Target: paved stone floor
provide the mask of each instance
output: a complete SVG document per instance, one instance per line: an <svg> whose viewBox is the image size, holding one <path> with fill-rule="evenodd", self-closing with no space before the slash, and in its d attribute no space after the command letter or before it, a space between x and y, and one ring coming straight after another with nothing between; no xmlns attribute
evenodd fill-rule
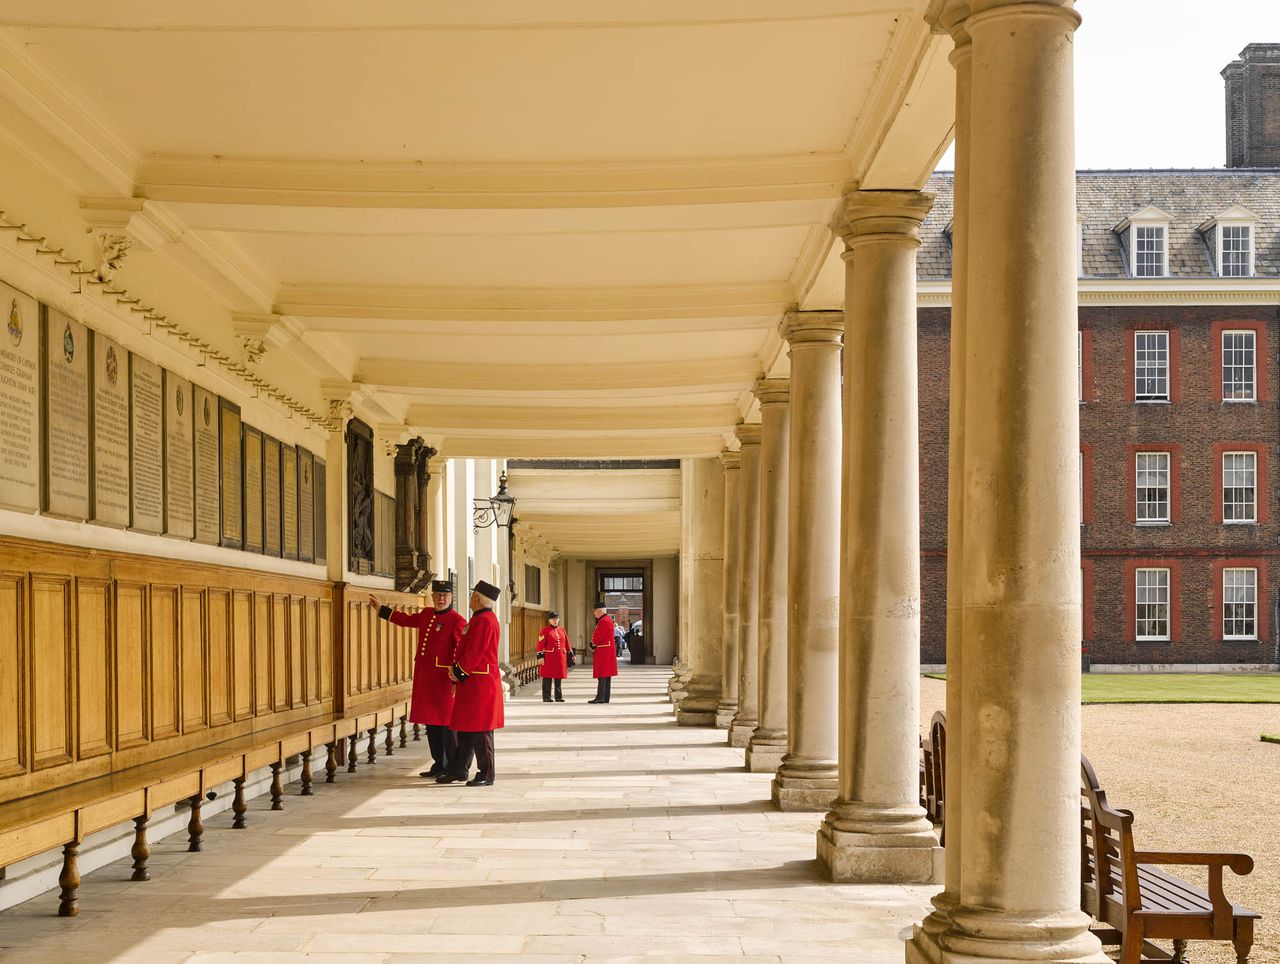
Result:
<svg viewBox="0 0 1280 964"><path fill-rule="evenodd" d="M291 784L284 813L270 813L265 797L251 802L249 830L232 832L228 813L209 818L203 854L187 854L183 836L156 843L150 882L130 884L128 862L117 862L85 876L78 919L58 920L52 893L0 914L0 960L11 961L285 964L296 961L373 962L520 960L532 964L634 960L899 963L903 955L900 934L925 913L932 887L833 885L822 880L813 857L820 814L778 814L768 803L770 776L745 772L741 752L723 745L723 731L676 727L665 694L669 668L623 666L609 707L586 705L593 683L580 668L566 686L566 704L544 705L534 688L524 689L508 707L508 728L498 735L498 777L494 788L442 787L417 778L428 750L423 740L304 797Z"/></svg>

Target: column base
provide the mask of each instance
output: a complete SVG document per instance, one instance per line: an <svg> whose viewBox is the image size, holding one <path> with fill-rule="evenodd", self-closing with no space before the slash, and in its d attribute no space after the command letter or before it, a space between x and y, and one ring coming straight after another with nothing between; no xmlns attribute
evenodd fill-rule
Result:
<svg viewBox="0 0 1280 964"><path fill-rule="evenodd" d="M746 748L757 725L755 719L745 719L738 715L732 720L728 728L727 742L731 747Z"/></svg>
<svg viewBox="0 0 1280 964"><path fill-rule="evenodd" d="M787 751L786 734L761 736L758 728L747 743L745 759L746 767L752 773L772 773L776 771Z"/></svg>
<svg viewBox="0 0 1280 964"><path fill-rule="evenodd" d="M675 710L677 723L681 726L702 727L712 727L715 723L715 711L714 704L710 705L692 696L688 696L678 703Z"/></svg>
<svg viewBox="0 0 1280 964"><path fill-rule="evenodd" d="M838 795L838 777L822 778L799 778L779 773L772 782L771 793L772 802L780 810L790 812L812 811L823 812L829 809Z"/></svg>
<svg viewBox="0 0 1280 964"><path fill-rule="evenodd" d="M934 896L932 901L934 910L920 923L913 926L911 939L907 942L905 950L907 964L941 964L943 953L941 937L951 926L951 914L956 904L949 891L945 890Z"/></svg>
<svg viewBox="0 0 1280 964"><path fill-rule="evenodd" d="M721 700L717 708L715 718L715 727L721 729L728 729L737 710L737 702Z"/></svg>
<svg viewBox="0 0 1280 964"><path fill-rule="evenodd" d="M931 831L912 833L864 833L840 830L832 826L830 815L817 834L817 857L831 881L840 882L922 884L942 883L944 876L944 851Z"/></svg>
<svg viewBox="0 0 1280 964"><path fill-rule="evenodd" d="M941 964L991 964L998 961L1017 961L1052 962L1056 964L1108 964L1111 960L1103 951L1098 938L1089 930L1090 918L1077 909L1039 915L1018 915L991 910L957 907L952 916L952 926L940 936Z"/></svg>

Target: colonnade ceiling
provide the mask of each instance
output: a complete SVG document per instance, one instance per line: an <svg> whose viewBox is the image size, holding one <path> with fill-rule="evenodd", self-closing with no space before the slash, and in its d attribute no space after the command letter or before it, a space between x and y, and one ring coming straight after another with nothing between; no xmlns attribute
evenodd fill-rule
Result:
<svg viewBox="0 0 1280 964"><path fill-rule="evenodd" d="M789 307L807 306L814 280L833 264L830 219L846 187L913 188L922 185L951 138L953 87L948 40L929 32L925 0L497 0L481 4L351 3L341 0L224 1L212 4L7 0L0 15L0 128L91 207L130 198L136 212L128 227L200 280L238 317L267 327L279 358L313 371L316 383L352 384L387 423L427 435L448 455L524 457L680 456L717 452L749 408L752 381L786 363L776 328Z"/></svg>

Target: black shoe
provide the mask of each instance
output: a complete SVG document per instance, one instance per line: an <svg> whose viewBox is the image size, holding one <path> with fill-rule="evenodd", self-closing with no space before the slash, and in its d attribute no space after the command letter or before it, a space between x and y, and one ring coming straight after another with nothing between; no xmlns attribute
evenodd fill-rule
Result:
<svg viewBox="0 0 1280 964"><path fill-rule="evenodd" d="M432 767L425 771L421 771L419 775L424 778L434 778L439 776L446 772L445 769L437 764L433 764Z"/></svg>
<svg viewBox="0 0 1280 964"><path fill-rule="evenodd" d="M460 775L446 772L434 778L437 784L446 784L465 781L468 778L464 775Z"/></svg>
<svg viewBox="0 0 1280 964"><path fill-rule="evenodd" d="M478 775L476 777L466 782L466 786L471 787L493 786L494 780L492 779L486 780Z"/></svg>
<svg viewBox="0 0 1280 964"><path fill-rule="evenodd" d="M589 700L588 699L587 703L592 704L597 704L602 702L602 701L594 698Z"/></svg>
<svg viewBox="0 0 1280 964"><path fill-rule="evenodd" d="M554 700L554 702L565 702L565 700L561 697L559 697Z"/></svg>
<svg viewBox="0 0 1280 964"><path fill-rule="evenodd" d="M541 700L544 702L552 702L554 701L550 698L545 697Z"/></svg>

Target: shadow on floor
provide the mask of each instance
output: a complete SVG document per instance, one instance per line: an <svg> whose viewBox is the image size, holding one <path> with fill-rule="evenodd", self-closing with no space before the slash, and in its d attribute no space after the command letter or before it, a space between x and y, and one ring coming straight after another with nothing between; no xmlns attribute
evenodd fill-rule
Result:
<svg viewBox="0 0 1280 964"><path fill-rule="evenodd" d="M668 818L709 814L747 814L779 812L768 800L740 803L675 805L645 807L627 806L564 810L542 810L490 811L413 816L365 817L340 818L343 829L431 827L487 823L500 824L620 819ZM643 792L645 788L639 786L638 791Z"/></svg>

